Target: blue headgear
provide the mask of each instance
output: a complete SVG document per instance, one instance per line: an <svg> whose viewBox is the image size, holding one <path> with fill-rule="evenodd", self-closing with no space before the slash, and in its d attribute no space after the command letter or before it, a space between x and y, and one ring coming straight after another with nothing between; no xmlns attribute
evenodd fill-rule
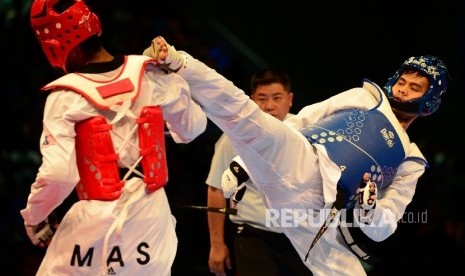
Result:
<svg viewBox="0 0 465 276"><path fill-rule="evenodd" d="M421 116L426 116L431 114L437 110L441 102L441 96L447 91L448 77L448 71L444 63L439 59L433 56L428 55L424 56L412 57L405 61L392 77L390 77L384 87L384 89L391 104L395 108L403 111ZM422 72L429 78L429 87L425 94L421 98L406 102L401 102L394 100L392 89L397 80L406 69L414 69Z"/></svg>

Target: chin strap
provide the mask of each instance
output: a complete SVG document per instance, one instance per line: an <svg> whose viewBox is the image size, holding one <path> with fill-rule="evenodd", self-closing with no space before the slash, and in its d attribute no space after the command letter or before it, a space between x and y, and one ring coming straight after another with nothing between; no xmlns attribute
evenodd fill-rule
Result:
<svg viewBox="0 0 465 276"><path fill-rule="evenodd" d="M420 107L420 103L418 101L402 102L397 101L391 98L388 98L389 104L390 102L391 107L404 112L417 115Z"/></svg>

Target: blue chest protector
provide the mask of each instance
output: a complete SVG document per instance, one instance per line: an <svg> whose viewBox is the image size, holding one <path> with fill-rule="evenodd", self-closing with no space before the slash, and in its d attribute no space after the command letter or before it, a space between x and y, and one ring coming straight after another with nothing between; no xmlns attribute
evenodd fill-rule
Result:
<svg viewBox="0 0 465 276"><path fill-rule="evenodd" d="M406 156L401 140L395 129L383 113L376 109L370 110L351 109L338 112L306 128L300 130L310 143L315 144L320 144L324 146L330 159L340 167L342 174L337 186L342 189L346 195L344 206L346 209L354 205L356 192L360 185L363 174L367 172L371 174L371 179L377 183L379 190L384 190L392 181L396 173L398 166L402 163Z"/></svg>

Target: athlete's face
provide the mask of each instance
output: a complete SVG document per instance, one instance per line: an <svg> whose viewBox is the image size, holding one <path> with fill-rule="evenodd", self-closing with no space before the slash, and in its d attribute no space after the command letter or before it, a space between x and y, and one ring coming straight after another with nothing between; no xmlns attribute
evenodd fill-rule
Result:
<svg viewBox="0 0 465 276"><path fill-rule="evenodd" d="M422 97L426 92L428 88L429 84L429 80L425 77L421 76L416 73L404 73L399 77L397 81L392 88L393 97L397 101L402 102L414 100Z"/></svg>
<svg viewBox="0 0 465 276"><path fill-rule="evenodd" d="M292 105L293 93L289 91L286 91L281 83L273 83L271 84L261 85L257 86L257 89L251 95L251 99L259 105L260 109L282 121L289 112Z"/></svg>

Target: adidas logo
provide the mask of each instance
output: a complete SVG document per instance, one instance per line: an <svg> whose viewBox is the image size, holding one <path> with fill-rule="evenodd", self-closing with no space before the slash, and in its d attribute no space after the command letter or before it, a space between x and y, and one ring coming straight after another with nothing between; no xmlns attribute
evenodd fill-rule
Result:
<svg viewBox="0 0 465 276"><path fill-rule="evenodd" d="M108 275L116 275L116 273L112 267L108 268Z"/></svg>
<svg viewBox="0 0 465 276"><path fill-rule="evenodd" d="M233 168L236 173L240 172L239 171L239 167L238 166L234 166Z"/></svg>

